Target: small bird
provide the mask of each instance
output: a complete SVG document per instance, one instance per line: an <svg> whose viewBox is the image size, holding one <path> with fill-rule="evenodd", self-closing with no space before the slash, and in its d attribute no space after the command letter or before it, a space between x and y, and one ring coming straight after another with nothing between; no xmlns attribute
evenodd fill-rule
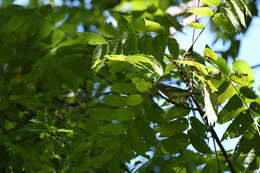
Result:
<svg viewBox="0 0 260 173"><path fill-rule="evenodd" d="M191 94L188 90L167 85L161 83L157 83L155 86L156 88L171 100L178 103L182 101L187 100Z"/></svg>

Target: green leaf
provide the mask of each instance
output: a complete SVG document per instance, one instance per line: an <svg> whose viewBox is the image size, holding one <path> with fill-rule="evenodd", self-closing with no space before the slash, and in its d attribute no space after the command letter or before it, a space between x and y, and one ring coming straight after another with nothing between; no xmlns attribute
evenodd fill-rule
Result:
<svg viewBox="0 0 260 173"><path fill-rule="evenodd" d="M256 102L252 102L250 105L250 109L258 115L256 116L260 116L260 104Z"/></svg>
<svg viewBox="0 0 260 173"><path fill-rule="evenodd" d="M145 28L146 32L159 32L157 33L165 32L164 27L162 26L158 23L157 22L146 19L144 19L145 23Z"/></svg>
<svg viewBox="0 0 260 173"><path fill-rule="evenodd" d="M58 45L58 48L71 46L76 45L83 44L83 42L77 39L68 39L70 40L66 40L62 42ZM55 51L56 49L55 48L51 51Z"/></svg>
<svg viewBox="0 0 260 173"><path fill-rule="evenodd" d="M80 39L82 39L88 43L88 44L93 45L98 45L107 44L107 42L105 38L98 34L93 32L81 32L83 33L79 33Z"/></svg>
<svg viewBox="0 0 260 173"><path fill-rule="evenodd" d="M112 120L114 119L114 115L113 115L115 111L116 110L114 110L110 108L101 107L97 107L90 110L91 117L92 115L94 119L101 120Z"/></svg>
<svg viewBox="0 0 260 173"><path fill-rule="evenodd" d="M218 122L220 123L224 123L232 119L238 115L236 114L239 114L244 108L243 101L241 99L238 95L234 95L228 102L220 112L219 111L218 118Z"/></svg>
<svg viewBox="0 0 260 173"><path fill-rule="evenodd" d="M233 71L236 72L237 72L243 75L247 75L248 76L248 80L243 84L246 85L251 86L254 80L254 72L251 68L246 61L240 60L236 60L232 63Z"/></svg>
<svg viewBox="0 0 260 173"><path fill-rule="evenodd" d="M215 63L218 67L220 70L220 71L229 76L230 74L230 70L228 65L225 59L218 57L216 61L215 62Z"/></svg>
<svg viewBox="0 0 260 173"><path fill-rule="evenodd" d="M118 83L112 84L112 88L111 88L113 92L115 92L121 94L131 94L136 92L135 86L134 85L130 83L125 83L122 82Z"/></svg>
<svg viewBox="0 0 260 173"><path fill-rule="evenodd" d="M188 138L186 134L182 133L175 135L170 137L166 139L161 141L163 148L166 152L172 154L179 153L179 151L185 149L187 147L188 143Z"/></svg>
<svg viewBox="0 0 260 173"><path fill-rule="evenodd" d="M221 0L202 0L202 2L210 6L219 6L219 5L221 2Z"/></svg>
<svg viewBox="0 0 260 173"><path fill-rule="evenodd" d="M248 2L243 0L239 0L239 1L241 4L241 5L243 8L245 12L246 16L252 17L252 15L250 11L252 11L248 8L250 7L248 3L250 2ZM238 3L237 0L236 2Z"/></svg>
<svg viewBox="0 0 260 173"><path fill-rule="evenodd" d="M192 129L188 131L188 135L191 143L194 148L198 151L202 153L209 154L211 153L211 151L209 147L201 136L199 136L199 134L195 131Z"/></svg>
<svg viewBox="0 0 260 173"><path fill-rule="evenodd" d="M216 13L213 18L213 20L217 27L218 27L229 34L229 35L233 35L237 33L237 29L234 28L226 16L225 17L223 13Z"/></svg>
<svg viewBox="0 0 260 173"><path fill-rule="evenodd" d="M163 11L167 10L170 4L170 0L166 0L162 1L159 1L159 5L158 5Z"/></svg>
<svg viewBox="0 0 260 173"><path fill-rule="evenodd" d="M18 123L14 121L5 120L3 125L4 129L9 130L14 128Z"/></svg>
<svg viewBox="0 0 260 173"><path fill-rule="evenodd" d="M132 94L134 95L129 95L126 100L126 104L127 104L131 106L135 106L141 104L143 100L141 96L137 94Z"/></svg>
<svg viewBox="0 0 260 173"><path fill-rule="evenodd" d="M167 45L169 50L171 54L174 58L174 59L178 59L180 52L180 48L179 44L176 39L172 38L169 38L168 41Z"/></svg>
<svg viewBox="0 0 260 173"><path fill-rule="evenodd" d="M109 59L107 60L118 61L124 61L135 65L141 68L147 69L148 70L154 73L155 72L159 75L161 76L163 73L163 69L160 63L153 58L153 56L149 56L141 54L138 54L130 56L120 55L105 55L105 58Z"/></svg>
<svg viewBox="0 0 260 173"><path fill-rule="evenodd" d="M141 92L145 92L151 88L152 88L152 84L148 81L143 80L145 79L137 78L133 78L131 79L133 83L134 83L137 90Z"/></svg>
<svg viewBox="0 0 260 173"><path fill-rule="evenodd" d="M136 35L129 35L125 41L123 47L123 51L125 55L137 54L138 44L139 41Z"/></svg>
<svg viewBox="0 0 260 173"><path fill-rule="evenodd" d="M122 54L123 48L122 40L119 38L117 39L109 40L108 43L108 50L107 54Z"/></svg>
<svg viewBox="0 0 260 173"><path fill-rule="evenodd" d="M195 9L188 10L188 12L201 16L211 16L215 13L214 12L211 8L207 7L199 7L197 8L193 8Z"/></svg>
<svg viewBox="0 0 260 173"><path fill-rule="evenodd" d="M226 8L227 7L223 8L223 9L225 13L224 13L227 18L229 21L233 26L235 30L235 33L237 33L241 32L241 29L240 24L238 20L235 15L230 8Z"/></svg>
<svg viewBox="0 0 260 173"><path fill-rule="evenodd" d="M246 86L244 86L240 88L240 93L245 97L251 99L256 99L257 97L256 93L251 89Z"/></svg>
<svg viewBox="0 0 260 173"><path fill-rule="evenodd" d="M121 96L117 95L107 95L109 96L105 96L103 99L104 104L111 106L113 106L120 107L125 105L125 98Z"/></svg>
<svg viewBox="0 0 260 173"><path fill-rule="evenodd" d="M190 109L183 108L179 106L173 106L172 108L168 109L166 113L162 116L167 120L170 120L174 118L184 117L185 116L189 114L190 113ZM185 102L181 103L178 103L182 105L183 105L187 107L189 106L189 104Z"/></svg>
<svg viewBox="0 0 260 173"><path fill-rule="evenodd" d="M249 111L244 111L246 112L241 112L234 120L229 126L225 132L222 138L222 140L229 138L234 138L244 134L246 130L250 129L252 124L254 121L251 116Z"/></svg>
<svg viewBox="0 0 260 173"><path fill-rule="evenodd" d="M147 54L150 55L154 54L153 43L153 39L155 39L151 36L149 35L145 35L139 39L139 49L143 54Z"/></svg>
<svg viewBox="0 0 260 173"><path fill-rule="evenodd" d="M132 120L132 119L135 115L133 111L128 108L120 108L116 109L112 108L98 107L94 108L93 107L90 111L92 117L96 120L116 120L125 121Z"/></svg>
<svg viewBox="0 0 260 173"><path fill-rule="evenodd" d="M231 7L233 11L236 15L242 25L246 28L246 23L244 13L241 8L240 8L235 0L229 0L227 1Z"/></svg>
<svg viewBox="0 0 260 173"><path fill-rule="evenodd" d="M137 32L145 32L146 28L145 27L145 19L141 18L133 18L132 20L132 24L134 28Z"/></svg>
<svg viewBox="0 0 260 173"><path fill-rule="evenodd" d="M64 33L62 30L55 30L53 34L52 35L52 45L55 45L59 43L63 40L65 34Z"/></svg>
<svg viewBox="0 0 260 173"><path fill-rule="evenodd" d="M160 135L161 137L165 137L175 135L182 132L188 128L188 121L184 118L180 118L176 120L171 122L162 124L158 127L157 132L161 134Z"/></svg>
<svg viewBox="0 0 260 173"><path fill-rule="evenodd" d="M159 62L163 62L163 57L165 53L166 45L167 47L168 36L164 34L159 34L154 38L153 43L153 48L155 53L154 56Z"/></svg>
<svg viewBox="0 0 260 173"><path fill-rule="evenodd" d="M175 62L182 64L186 64L187 65L196 67L197 69L206 75L208 74L208 72L206 66L197 62L188 60L175 60Z"/></svg>
<svg viewBox="0 0 260 173"><path fill-rule="evenodd" d="M116 110L115 113L113 113L114 120L127 121L132 120L134 118L135 114L131 109L127 108L120 108Z"/></svg>
<svg viewBox="0 0 260 173"><path fill-rule="evenodd" d="M133 28L132 27L128 21L126 17L122 16L120 16L120 18L118 20L118 26L121 31L129 32L132 33L133 32Z"/></svg>
<svg viewBox="0 0 260 173"><path fill-rule="evenodd" d="M111 124L110 124L103 126L98 129L98 131L100 134L109 135L120 135L125 133L127 129L125 126L125 125L118 123L113 123Z"/></svg>
<svg viewBox="0 0 260 173"><path fill-rule="evenodd" d="M191 126L193 130L197 133L199 133L197 134L201 137L199 138L204 137L205 137L205 135L207 131L207 129L206 125L205 125L200 121L196 118L195 117L191 117L190 119L191 123Z"/></svg>
<svg viewBox="0 0 260 173"><path fill-rule="evenodd" d="M249 151L253 148L257 149L260 141L259 134L254 130L255 131L249 130L247 131L246 131L244 135L242 137L237 145L235 150L239 153L246 153L251 152Z"/></svg>
<svg viewBox="0 0 260 173"><path fill-rule="evenodd" d="M94 50L93 52L92 59L93 64L91 68L94 69L94 70L96 73L101 69L105 62L105 60L102 56L104 53L104 49L107 48L102 45L98 45Z"/></svg>
<svg viewBox="0 0 260 173"><path fill-rule="evenodd" d="M220 104L224 103L227 99L231 98L235 93L236 95L236 91L235 89L228 81L224 81L220 86L218 89L217 96L218 94L218 101Z"/></svg>
<svg viewBox="0 0 260 173"><path fill-rule="evenodd" d="M208 47L208 46L207 44L204 50L204 54L205 58L209 59L210 60L214 61L218 60L218 56L217 55L213 50Z"/></svg>
<svg viewBox="0 0 260 173"><path fill-rule="evenodd" d="M121 12L125 12L126 14L126 12L137 11L141 11L146 10L149 6L150 5L151 5L153 1L149 2L150 1L143 1L136 0L132 1L124 1L115 7L114 10ZM127 7L129 8L126 8Z"/></svg>
<svg viewBox="0 0 260 173"><path fill-rule="evenodd" d="M200 29L201 29L205 28L205 24L194 22L193 23L189 23L187 24L193 28Z"/></svg>
<svg viewBox="0 0 260 173"><path fill-rule="evenodd" d="M131 144L131 145L137 153L142 155L148 150L148 146L143 139L141 135L137 125L136 124L136 123L132 124L131 125L131 126L128 131L128 139L127 143Z"/></svg>

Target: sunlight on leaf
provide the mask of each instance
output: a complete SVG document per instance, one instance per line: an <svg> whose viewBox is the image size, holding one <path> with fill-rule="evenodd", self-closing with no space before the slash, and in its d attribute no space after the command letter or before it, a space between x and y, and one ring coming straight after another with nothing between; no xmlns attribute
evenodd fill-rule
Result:
<svg viewBox="0 0 260 173"><path fill-rule="evenodd" d="M212 16L214 13L212 9L208 7L200 7L196 8L193 9L187 11L189 12L200 16Z"/></svg>
<svg viewBox="0 0 260 173"><path fill-rule="evenodd" d="M215 111L211 102L210 95L205 85L204 86L204 97L205 111L205 115L203 116L207 117L209 124L213 126L217 121L217 119L218 119Z"/></svg>
<svg viewBox="0 0 260 173"><path fill-rule="evenodd" d="M205 26L205 24L199 23L193 22L195 23L189 23L188 25L194 28L199 29L203 29Z"/></svg>
<svg viewBox="0 0 260 173"><path fill-rule="evenodd" d="M221 2L221 0L202 0L202 2L210 6L218 6Z"/></svg>

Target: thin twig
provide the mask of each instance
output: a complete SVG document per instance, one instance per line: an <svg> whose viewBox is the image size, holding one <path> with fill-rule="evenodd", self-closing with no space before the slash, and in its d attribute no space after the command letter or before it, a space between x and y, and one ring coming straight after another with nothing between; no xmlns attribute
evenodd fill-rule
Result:
<svg viewBox="0 0 260 173"><path fill-rule="evenodd" d="M219 173L221 173L221 169L219 160L217 151L216 146L215 140L216 139L212 138L213 140L214 148L217 162L218 170Z"/></svg>
<svg viewBox="0 0 260 173"><path fill-rule="evenodd" d="M253 66L250 68L255 69L260 67L260 64L258 64Z"/></svg>
<svg viewBox="0 0 260 173"><path fill-rule="evenodd" d="M194 42L195 34L195 28L193 28L192 41L193 42ZM194 21L196 22L198 17L196 14L195 17ZM198 9L200 2L200 0L198 0L197 7Z"/></svg>
<svg viewBox="0 0 260 173"><path fill-rule="evenodd" d="M217 8L214 12L212 16L210 18L208 22L204 28L200 31L198 35L192 43L190 47L191 48L192 48L198 39L209 24L212 20L213 18L217 13L224 0L221 0L221 1Z"/></svg>
<svg viewBox="0 0 260 173"><path fill-rule="evenodd" d="M232 162L230 160L230 158L229 158L227 153L219 138L214 129L212 126L208 126L208 128L212 136L215 140L217 143L219 147L222 152L222 153L226 160L230 169L231 173L236 173L236 171L233 166ZM193 101L198 109L200 110L198 111L200 115L203 119L203 120L206 124L207 126L208 124L207 120L202 117L204 117L204 113L202 109L194 97L192 97Z"/></svg>

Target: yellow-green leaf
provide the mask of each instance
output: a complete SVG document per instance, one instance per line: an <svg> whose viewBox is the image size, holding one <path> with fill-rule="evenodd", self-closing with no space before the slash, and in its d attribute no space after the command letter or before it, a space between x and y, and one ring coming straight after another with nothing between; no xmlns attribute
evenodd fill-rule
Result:
<svg viewBox="0 0 260 173"><path fill-rule="evenodd" d="M158 23L157 22L146 19L145 20L145 30L148 32L163 32L164 31L164 27L162 26Z"/></svg>
<svg viewBox="0 0 260 173"><path fill-rule="evenodd" d="M211 8L207 7L199 7L197 8L193 8L195 9L188 10L188 12L201 16L211 16L215 13L214 12Z"/></svg>
<svg viewBox="0 0 260 173"><path fill-rule="evenodd" d="M211 49L207 46L206 46L204 50L204 54L205 58L211 60L216 61L218 58L217 54Z"/></svg>
<svg viewBox="0 0 260 173"><path fill-rule="evenodd" d="M219 6L219 5L221 2L221 0L202 0L202 2L210 6Z"/></svg>
<svg viewBox="0 0 260 173"><path fill-rule="evenodd" d="M132 94L134 95L129 95L126 100L126 103L131 106L135 106L141 104L143 100L141 96L137 94Z"/></svg>
<svg viewBox="0 0 260 173"><path fill-rule="evenodd" d="M194 23L189 23L188 25L194 28L199 29L203 29L205 26L205 24L198 23L196 22L192 22Z"/></svg>
<svg viewBox="0 0 260 173"><path fill-rule="evenodd" d="M208 74L208 72L206 66L197 62L193 61L185 60L173 60L176 62L182 64L184 64L196 67L197 69L206 75Z"/></svg>

